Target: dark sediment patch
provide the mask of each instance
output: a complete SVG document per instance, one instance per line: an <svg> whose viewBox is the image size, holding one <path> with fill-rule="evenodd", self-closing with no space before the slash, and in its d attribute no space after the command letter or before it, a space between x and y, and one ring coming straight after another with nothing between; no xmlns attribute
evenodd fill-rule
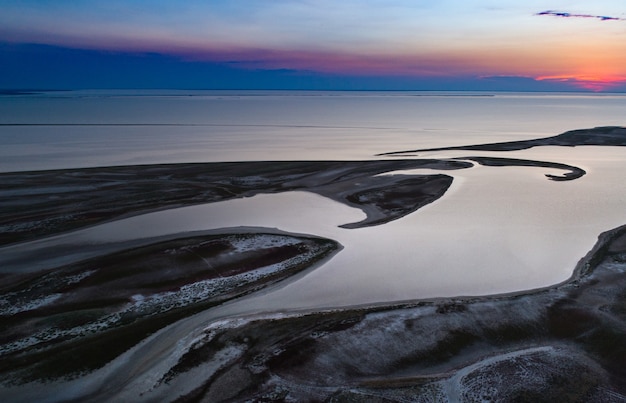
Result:
<svg viewBox="0 0 626 403"><path fill-rule="evenodd" d="M447 175L439 174L437 175L398 175L371 177L365 180L361 179L350 180L348 184L344 181L315 189L316 192L334 199L342 199L345 203L362 209L367 215L366 219L359 222L341 225L342 228L359 228L378 225L403 217L436 200L443 196L452 183L453 178Z"/></svg>

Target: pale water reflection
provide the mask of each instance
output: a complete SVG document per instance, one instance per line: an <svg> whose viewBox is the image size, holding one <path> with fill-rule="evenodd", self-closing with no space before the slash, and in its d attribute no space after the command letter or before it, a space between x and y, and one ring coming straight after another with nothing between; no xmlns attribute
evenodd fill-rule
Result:
<svg viewBox="0 0 626 403"><path fill-rule="evenodd" d="M535 167L489 167L477 165L469 169L444 172L455 177L452 186L441 199L402 219L379 226L359 229L341 229L338 225L362 220L363 212L311 193L297 192L269 194L223 202L161 211L125 219L55 237L4 249L3 257L38 256L38 250L72 248L80 250L83 246L115 244L118 249L131 240L191 231L243 226L277 228L284 231L322 236L339 241L345 248L325 264L259 294L231 304L226 308L230 313L343 306L460 295L479 295L519 291L551 285L568 279L578 261L594 244L598 234L626 222L626 186L620 177L626 168L626 149L594 147L554 147L506 153L507 157L561 162L582 166L588 174L577 180L561 182L549 181L543 174L561 172ZM435 173L424 169L423 174Z"/></svg>
<svg viewBox="0 0 626 403"><path fill-rule="evenodd" d="M374 154L398 150L496 142L546 137L574 129L624 124L625 94L578 94L430 92L352 92L146 91L73 91L27 96L0 96L0 172L137 164L265 160L288 160L371 159Z"/></svg>
<svg viewBox="0 0 626 403"><path fill-rule="evenodd" d="M301 280L246 302L240 308L246 311L251 306L261 306L265 309L306 308L313 304L324 307L460 295L480 295L518 291L548 286L565 280L571 275L576 264L594 245L599 234L626 222L626 185L615 179L626 167L626 150L581 147L567 152L577 154L564 162L584 161L588 174L581 179L567 182L548 181L544 176L546 169L530 167L478 167L453 173L456 179L451 190L442 199L400 220L382 226L355 230L341 241L347 246L339 255ZM522 158L539 156L529 150L513 155Z"/></svg>

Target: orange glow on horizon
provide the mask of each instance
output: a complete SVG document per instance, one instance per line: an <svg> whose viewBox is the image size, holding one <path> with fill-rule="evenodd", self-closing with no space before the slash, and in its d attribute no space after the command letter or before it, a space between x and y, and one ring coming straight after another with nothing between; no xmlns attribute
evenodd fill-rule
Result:
<svg viewBox="0 0 626 403"><path fill-rule="evenodd" d="M594 39L590 37L583 41L573 42L554 50L554 54L550 55L549 60L558 61L558 64L554 64L550 70L535 74L536 80L541 81L548 81L565 83L582 89L597 92L610 90L626 83L626 57L626 49L622 42L609 41L608 38Z"/></svg>
<svg viewBox="0 0 626 403"><path fill-rule="evenodd" d="M539 81L553 81L569 83L578 87L596 92L598 92L606 90L624 83L626 83L626 76L598 75L572 74L568 74L566 75L542 76L534 78Z"/></svg>

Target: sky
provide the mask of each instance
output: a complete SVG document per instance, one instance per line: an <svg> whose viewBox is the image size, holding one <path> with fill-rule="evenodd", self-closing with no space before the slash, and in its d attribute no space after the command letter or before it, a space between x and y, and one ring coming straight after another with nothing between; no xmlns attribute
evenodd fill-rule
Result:
<svg viewBox="0 0 626 403"><path fill-rule="evenodd" d="M515 0L218 0L0 0L0 88L24 89L121 88L415 90L599 91L626 92L626 1L618 0Z"/></svg>

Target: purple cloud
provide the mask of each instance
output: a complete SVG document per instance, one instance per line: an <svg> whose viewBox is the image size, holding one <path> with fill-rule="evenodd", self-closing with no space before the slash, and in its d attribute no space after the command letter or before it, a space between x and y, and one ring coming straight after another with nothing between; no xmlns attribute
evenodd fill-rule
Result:
<svg viewBox="0 0 626 403"><path fill-rule="evenodd" d="M587 18L598 19L602 21L622 21L626 20L626 19L617 17L606 16L600 15L582 14L578 14L566 12L557 11L553 10L548 10L539 12L534 15L543 16L543 15L565 18Z"/></svg>

